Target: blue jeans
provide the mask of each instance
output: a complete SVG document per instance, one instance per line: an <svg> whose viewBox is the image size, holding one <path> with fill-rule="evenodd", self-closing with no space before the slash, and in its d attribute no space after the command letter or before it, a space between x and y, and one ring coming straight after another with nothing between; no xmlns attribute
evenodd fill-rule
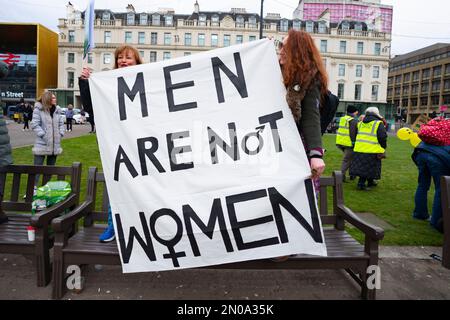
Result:
<svg viewBox="0 0 450 320"><path fill-rule="evenodd" d="M413 217L420 219L427 219L429 216L427 204L427 196L431 183L431 178L433 178L435 190L432 212L430 223L432 226L436 227L438 220L442 217L441 198L440 180L441 176L449 174L449 170L441 160L434 154L426 152L419 152L416 157L416 162L419 172L417 189L415 195L415 207Z"/></svg>
<svg viewBox="0 0 450 320"><path fill-rule="evenodd" d="M108 227L113 227L112 214L111 207L112 206L108 205Z"/></svg>

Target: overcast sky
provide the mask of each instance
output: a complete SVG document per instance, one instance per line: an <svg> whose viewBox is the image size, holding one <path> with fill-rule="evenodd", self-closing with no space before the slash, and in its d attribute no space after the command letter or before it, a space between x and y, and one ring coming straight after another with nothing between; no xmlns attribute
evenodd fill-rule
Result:
<svg viewBox="0 0 450 320"><path fill-rule="evenodd" d="M450 0L381 0L382 4L394 5L392 54L403 54L439 42L450 43ZM0 22L38 22L53 30L58 31L57 26L58 18L65 18L67 0L0 0ZM174 8L176 13L192 13L195 0L96 0L96 9L108 9L124 12L128 2L134 5L136 11L154 11L160 8ZM228 11L233 7L244 7L249 12L259 13L261 0L198 0L201 10L216 11ZM264 0L264 12L275 12L280 13L282 17L292 18L292 13L298 3L298 0ZM83 11L86 7L88 0L70 0L75 7Z"/></svg>

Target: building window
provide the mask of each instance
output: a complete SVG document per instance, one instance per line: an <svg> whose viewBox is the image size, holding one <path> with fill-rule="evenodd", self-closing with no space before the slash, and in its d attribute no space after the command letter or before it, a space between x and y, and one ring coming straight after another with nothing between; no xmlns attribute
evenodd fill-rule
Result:
<svg viewBox="0 0 450 320"><path fill-rule="evenodd" d="M427 93L429 90L429 84L428 82L426 83L422 83L421 89L421 93Z"/></svg>
<svg viewBox="0 0 450 320"><path fill-rule="evenodd" d="M185 46L191 46L192 44L192 34L190 33L185 33Z"/></svg>
<svg viewBox="0 0 450 320"><path fill-rule="evenodd" d="M145 32L139 32L138 35L138 44L145 44Z"/></svg>
<svg viewBox="0 0 450 320"><path fill-rule="evenodd" d="M396 87L395 90L395 95L400 95L401 89L400 87Z"/></svg>
<svg viewBox="0 0 450 320"><path fill-rule="evenodd" d="M362 67L364 66L360 65L356 65L356 69L355 69L356 71L355 76L358 77L362 77Z"/></svg>
<svg viewBox="0 0 450 320"><path fill-rule="evenodd" d="M358 54L362 55L364 50L364 43L362 42L357 42L357 54Z"/></svg>
<svg viewBox="0 0 450 320"><path fill-rule="evenodd" d="M104 53L103 58L103 64L110 64L111 62L111 54L109 53Z"/></svg>
<svg viewBox="0 0 450 320"><path fill-rule="evenodd" d="M413 85L411 88L411 94L417 94L418 92L418 85Z"/></svg>
<svg viewBox="0 0 450 320"><path fill-rule="evenodd" d="M428 104L428 97L421 97L420 100L420 105L423 106L427 106Z"/></svg>
<svg viewBox="0 0 450 320"><path fill-rule="evenodd" d="M257 26L256 21L256 17L252 16L249 19L249 27L252 28L256 28Z"/></svg>
<svg viewBox="0 0 450 320"><path fill-rule="evenodd" d="M416 98L411 98L410 102L411 100L411 106L412 106L416 107L417 105L418 99Z"/></svg>
<svg viewBox="0 0 450 320"><path fill-rule="evenodd" d="M241 35L236 35L236 44L242 44L243 42L243 36Z"/></svg>
<svg viewBox="0 0 450 320"><path fill-rule="evenodd" d="M133 13L128 13L127 16L127 25L135 25L135 14Z"/></svg>
<svg viewBox="0 0 450 320"><path fill-rule="evenodd" d="M241 28L243 28L245 26L244 23L244 18L241 16L237 16L236 21L236 27Z"/></svg>
<svg viewBox="0 0 450 320"><path fill-rule="evenodd" d="M345 76L345 64L339 64L338 75L339 76Z"/></svg>
<svg viewBox="0 0 450 320"><path fill-rule="evenodd" d="M306 21L306 32L312 33L314 28L314 22L312 21Z"/></svg>
<svg viewBox="0 0 450 320"><path fill-rule="evenodd" d="M157 32L151 32L151 45L157 45L157 34L158 36Z"/></svg>
<svg viewBox="0 0 450 320"><path fill-rule="evenodd" d="M69 30L68 33L68 40L70 43L74 43L75 41L75 31L73 30Z"/></svg>
<svg viewBox="0 0 450 320"><path fill-rule="evenodd" d="M128 31L126 31L125 34L125 43L132 43L132 32Z"/></svg>
<svg viewBox="0 0 450 320"><path fill-rule="evenodd" d="M68 53L68 63L74 63L75 61L75 53Z"/></svg>
<svg viewBox="0 0 450 320"><path fill-rule="evenodd" d="M148 15L144 13L141 13L140 16L140 25L147 25L148 23Z"/></svg>
<svg viewBox="0 0 450 320"><path fill-rule="evenodd" d="M165 25L168 26L173 26L173 16L171 15L166 15L165 18Z"/></svg>
<svg viewBox="0 0 450 320"><path fill-rule="evenodd" d="M445 67L445 74L450 74L450 64L446 64Z"/></svg>
<svg viewBox="0 0 450 320"><path fill-rule="evenodd" d="M325 22L324 21L320 21L318 27L318 32L322 34L325 34L327 31L327 26Z"/></svg>
<svg viewBox="0 0 450 320"><path fill-rule="evenodd" d="M164 33L164 45L170 45L171 43L171 33Z"/></svg>
<svg viewBox="0 0 450 320"><path fill-rule="evenodd" d="M443 98L443 104L446 105L450 104L450 95L444 95Z"/></svg>
<svg viewBox="0 0 450 320"><path fill-rule="evenodd" d="M344 97L344 92L345 84L343 83L338 83L338 97L339 99L343 99Z"/></svg>
<svg viewBox="0 0 450 320"><path fill-rule="evenodd" d="M425 79L430 77L430 69L426 69L422 70L422 78Z"/></svg>
<svg viewBox="0 0 450 320"><path fill-rule="evenodd" d="M158 14L153 14L152 17L152 25L157 26L161 25L160 24L160 15Z"/></svg>
<svg viewBox="0 0 450 320"><path fill-rule="evenodd" d="M375 43L374 46L374 55L378 56L381 55L381 43Z"/></svg>
<svg viewBox="0 0 450 320"><path fill-rule="evenodd" d="M70 71L66 74L68 75L67 80L68 80L67 85L68 88L74 88L74 72L72 71Z"/></svg>
<svg viewBox="0 0 450 320"><path fill-rule="evenodd" d="M432 91L438 91L440 90L440 86L441 82L439 81L433 81L432 84Z"/></svg>
<svg viewBox="0 0 450 320"><path fill-rule="evenodd" d="M419 71L415 71L414 73L413 71L413 76L412 80L414 81L418 81L419 79Z"/></svg>
<svg viewBox="0 0 450 320"><path fill-rule="evenodd" d="M105 31L104 34L104 43L111 43L111 31Z"/></svg>
<svg viewBox="0 0 450 320"><path fill-rule="evenodd" d="M401 82L401 75L397 75L395 78L395 84L400 84Z"/></svg>
<svg viewBox="0 0 450 320"><path fill-rule="evenodd" d="M437 77L441 75L442 73L442 66L437 66L433 68L433 77Z"/></svg>
<svg viewBox="0 0 450 320"><path fill-rule="evenodd" d="M224 37L223 41L224 47L226 47L231 45L231 41L230 40L231 36L229 35L224 35Z"/></svg>
<svg viewBox="0 0 450 320"><path fill-rule="evenodd" d="M157 60L157 52L155 51L150 51L150 62L156 62Z"/></svg>
<svg viewBox="0 0 450 320"><path fill-rule="evenodd" d="M90 51L87 55L87 60L88 64L92 64L93 62L93 55Z"/></svg>
<svg viewBox="0 0 450 320"><path fill-rule="evenodd" d="M377 79L378 78L379 78L380 71L380 67L378 66L373 66L373 78Z"/></svg>
<svg viewBox="0 0 450 320"><path fill-rule="evenodd" d="M184 52L184 56L190 56L191 54L191 52Z"/></svg>
<svg viewBox="0 0 450 320"><path fill-rule="evenodd" d="M111 20L110 19L110 12L103 12L102 16L102 20L107 21Z"/></svg>
<svg viewBox="0 0 450 320"><path fill-rule="evenodd" d="M163 52L163 60L167 60L171 59L171 53L169 52Z"/></svg>
<svg viewBox="0 0 450 320"><path fill-rule="evenodd" d="M301 21L299 20L294 20L293 23L293 29L299 31L297 30L301 30Z"/></svg>
<svg viewBox="0 0 450 320"><path fill-rule="evenodd" d="M444 90L450 90L450 80L445 80L444 83Z"/></svg>
<svg viewBox="0 0 450 320"><path fill-rule="evenodd" d="M362 24L360 23L356 23L354 27L354 30L357 31L362 31Z"/></svg>
<svg viewBox="0 0 450 320"><path fill-rule="evenodd" d="M340 53L344 53L344 54L346 53L347 43L346 41L340 41Z"/></svg>
<svg viewBox="0 0 450 320"><path fill-rule="evenodd" d="M388 98L392 97L392 90L393 92L392 88L390 88L387 90L387 94Z"/></svg>
<svg viewBox="0 0 450 320"><path fill-rule="evenodd" d="M198 35L198 46L205 46L205 34L201 33L199 34Z"/></svg>
<svg viewBox="0 0 450 320"><path fill-rule="evenodd" d="M435 106L439 105L439 96L432 96L431 99L431 105Z"/></svg>
<svg viewBox="0 0 450 320"><path fill-rule="evenodd" d="M280 31L283 32L287 32L288 30L288 22L290 22L286 19L284 19L280 21Z"/></svg>
<svg viewBox="0 0 450 320"><path fill-rule="evenodd" d="M211 22L212 26L219 26L220 22L219 24L219 16L217 15L213 15L211 18Z"/></svg>
<svg viewBox="0 0 450 320"><path fill-rule="evenodd" d="M321 40L320 45L320 52L325 53L327 52L327 40Z"/></svg>
<svg viewBox="0 0 450 320"><path fill-rule="evenodd" d="M403 77L403 81L405 82L409 82L410 80L410 73L406 73L408 74L404 74Z"/></svg>
<svg viewBox="0 0 450 320"><path fill-rule="evenodd" d="M354 96L355 100L361 100L361 93L362 85L360 84L355 84L355 94Z"/></svg>
<svg viewBox="0 0 450 320"><path fill-rule="evenodd" d="M199 17L199 26L206 26L206 15L202 14Z"/></svg>
<svg viewBox="0 0 450 320"><path fill-rule="evenodd" d="M218 45L218 35L216 34L212 34L211 37L211 46L213 47L217 47Z"/></svg>
<svg viewBox="0 0 450 320"><path fill-rule="evenodd" d="M255 41L256 40L256 36L252 35L249 36L249 41L252 42L250 41Z"/></svg>
<svg viewBox="0 0 450 320"><path fill-rule="evenodd" d="M408 86L404 86L403 89L402 95L403 93L403 95L407 95L409 91L409 87Z"/></svg>
<svg viewBox="0 0 450 320"><path fill-rule="evenodd" d="M346 31L350 30L350 24L346 21L347 22L343 22L342 25L342 30L346 30Z"/></svg>

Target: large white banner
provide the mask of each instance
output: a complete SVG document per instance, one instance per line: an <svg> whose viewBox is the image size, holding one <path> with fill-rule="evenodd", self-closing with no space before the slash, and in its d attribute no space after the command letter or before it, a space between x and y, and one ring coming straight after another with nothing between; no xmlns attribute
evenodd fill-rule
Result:
<svg viewBox="0 0 450 320"><path fill-rule="evenodd" d="M124 273L188 268L302 253L316 255L327 255L324 239L310 175L310 169L300 137L285 98L285 91L273 43L267 39L215 50L171 60L96 73L91 76L90 85L102 163L108 189L119 250Z"/></svg>

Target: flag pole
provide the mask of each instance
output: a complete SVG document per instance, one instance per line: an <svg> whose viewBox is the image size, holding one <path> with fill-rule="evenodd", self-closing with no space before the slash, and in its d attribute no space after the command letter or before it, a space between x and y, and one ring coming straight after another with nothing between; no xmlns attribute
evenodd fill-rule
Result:
<svg viewBox="0 0 450 320"><path fill-rule="evenodd" d="M93 33L94 27L95 12L94 10L95 0L89 0L87 8L85 12L84 23L84 31L85 33L83 49L83 57L82 68L88 67L88 55L91 50L95 47L94 41L94 37Z"/></svg>

